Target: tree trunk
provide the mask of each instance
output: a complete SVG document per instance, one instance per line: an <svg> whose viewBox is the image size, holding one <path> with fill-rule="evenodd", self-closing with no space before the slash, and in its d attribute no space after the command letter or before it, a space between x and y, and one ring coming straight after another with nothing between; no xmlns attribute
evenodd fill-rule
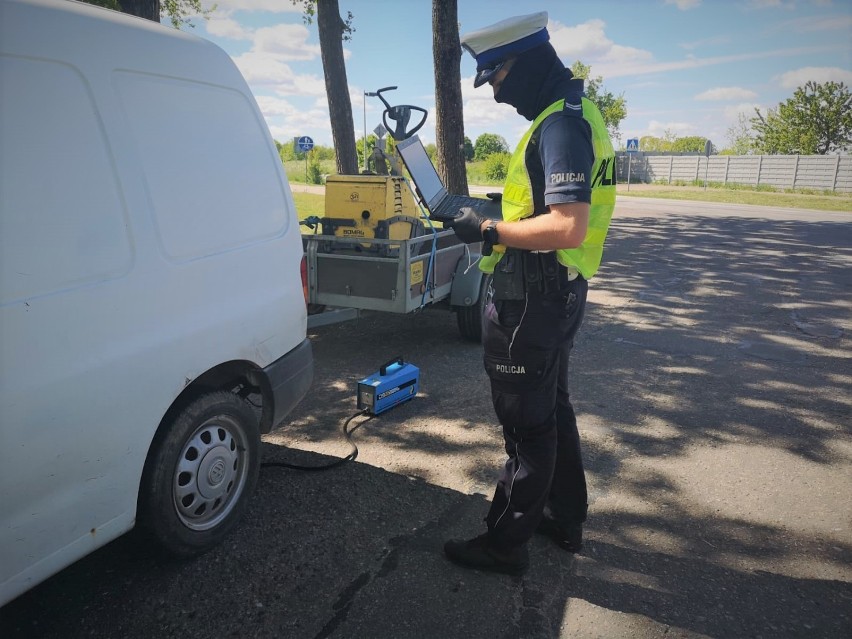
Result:
<svg viewBox="0 0 852 639"><path fill-rule="evenodd" d="M340 15L338 0L322 0L317 2L317 21L328 102L332 135L338 173L345 175L357 174L358 166L352 110L344 61L342 40L345 24Z"/></svg>
<svg viewBox="0 0 852 639"><path fill-rule="evenodd" d="M462 53L458 29L457 0L433 0L432 24L433 32L433 53L435 74L437 170L449 192L456 194L468 194L468 187L464 155L464 137L463 108L460 73L460 62Z"/></svg>
<svg viewBox="0 0 852 639"><path fill-rule="evenodd" d="M160 23L160 0L119 0L119 4L121 8L122 12L154 21Z"/></svg>

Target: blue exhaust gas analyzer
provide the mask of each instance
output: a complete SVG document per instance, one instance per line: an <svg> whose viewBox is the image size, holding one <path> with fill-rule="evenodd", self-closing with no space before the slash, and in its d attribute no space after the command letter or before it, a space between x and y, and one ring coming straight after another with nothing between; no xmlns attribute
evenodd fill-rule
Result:
<svg viewBox="0 0 852 639"><path fill-rule="evenodd" d="M379 371L365 378L358 382L357 399L357 409L366 409L370 414L377 415L395 406L416 396L419 386L419 370L415 365L405 363L400 355L380 367Z"/></svg>

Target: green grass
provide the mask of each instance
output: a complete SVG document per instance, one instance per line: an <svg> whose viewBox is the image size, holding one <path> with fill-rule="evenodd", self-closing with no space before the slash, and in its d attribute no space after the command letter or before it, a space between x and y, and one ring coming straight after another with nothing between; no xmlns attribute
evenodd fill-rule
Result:
<svg viewBox="0 0 852 639"><path fill-rule="evenodd" d="M489 180L485 174L486 161L475 161L466 163L468 183L471 184L483 186L490 186L494 185L498 186L502 186L502 181Z"/></svg>
<svg viewBox="0 0 852 639"><path fill-rule="evenodd" d="M302 184L306 183L306 164L304 160L295 160L282 163L289 182ZM329 174L336 173L336 163L332 160L320 160L321 173L325 175Z"/></svg>
<svg viewBox="0 0 852 639"><path fill-rule="evenodd" d="M324 194L318 194L299 192L293 192L293 196L298 214L300 220L312 216L322 217L324 214Z"/></svg>
<svg viewBox="0 0 852 639"><path fill-rule="evenodd" d="M479 185L497 185L502 186L502 181L493 181L485 177L485 161L479 161L477 162L469 162L466 166L469 183ZM284 162L284 168L289 182L296 184L302 184L306 183L306 178L305 163L303 159ZM336 165L333 160L324 160L320 162L321 168L321 172L325 175L333 174L337 172Z"/></svg>
<svg viewBox="0 0 852 639"><path fill-rule="evenodd" d="M619 184L617 194L637 197L709 202L732 204L767 206L846 212L852 213L852 194L840 194L832 195L803 192L779 192L771 190L750 188L738 185L733 188L718 187L705 189L701 187L690 186L646 185L632 185L628 192L626 184Z"/></svg>
<svg viewBox="0 0 852 639"><path fill-rule="evenodd" d="M692 201L700 201L722 203L809 209L852 213L852 195L814 195L798 193L778 193L737 189L706 189L701 188L653 185L632 185L629 193L625 184L618 187L618 194L633 197L655 198ZM324 195L294 191L293 194L300 220L312 215L324 216Z"/></svg>
<svg viewBox="0 0 852 639"><path fill-rule="evenodd" d="M618 184L618 194L634 197L655 198L723 203L810 209L852 213L852 194L821 192L811 189L781 190L765 185L754 187L745 185L709 183L705 190L702 182L684 182L675 184L631 184L629 192L625 183ZM300 218L312 215L322 216L324 212L324 195L293 192ZM472 185L489 186L503 186L487 179L484 174L485 162L469 162L467 166L468 183ZM295 184L305 184L305 170L304 161L285 162L285 168L289 181ZM322 173L331 174L336 172L334 161L322 161Z"/></svg>

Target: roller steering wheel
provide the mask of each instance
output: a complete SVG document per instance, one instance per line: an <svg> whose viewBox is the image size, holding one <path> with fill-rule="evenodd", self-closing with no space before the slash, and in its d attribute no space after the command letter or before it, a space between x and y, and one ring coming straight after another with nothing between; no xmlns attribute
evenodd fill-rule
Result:
<svg viewBox="0 0 852 639"><path fill-rule="evenodd" d="M396 141L402 141L412 136L424 125L427 115L427 111L423 108L412 105L405 105L391 106L381 94L385 91L396 90L397 86L390 86L377 90L376 94L384 104L386 108L383 114L383 122L385 127ZM422 116L416 126L406 131L406 129L411 119L412 111L418 111ZM389 119L396 123L393 125L389 124Z"/></svg>

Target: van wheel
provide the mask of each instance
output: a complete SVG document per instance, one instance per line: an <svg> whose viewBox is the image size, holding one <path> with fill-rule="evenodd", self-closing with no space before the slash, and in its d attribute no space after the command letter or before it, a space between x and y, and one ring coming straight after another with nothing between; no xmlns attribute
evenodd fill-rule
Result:
<svg viewBox="0 0 852 639"><path fill-rule="evenodd" d="M461 307L457 307L457 322L460 333L464 339L476 342L481 342L482 336L482 318L486 307L490 299L490 286L492 274L483 274L482 280L480 286L479 296L476 303L470 306Z"/></svg>
<svg viewBox="0 0 852 639"><path fill-rule="evenodd" d="M222 391L203 395L188 405L158 432L146 462L142 480L137 518L140 525L158 544L173 554L188 557L206 552L219 543L238 522L245 511L258 479L260 434L257 418L249 405L233 393Z"/></svg>

